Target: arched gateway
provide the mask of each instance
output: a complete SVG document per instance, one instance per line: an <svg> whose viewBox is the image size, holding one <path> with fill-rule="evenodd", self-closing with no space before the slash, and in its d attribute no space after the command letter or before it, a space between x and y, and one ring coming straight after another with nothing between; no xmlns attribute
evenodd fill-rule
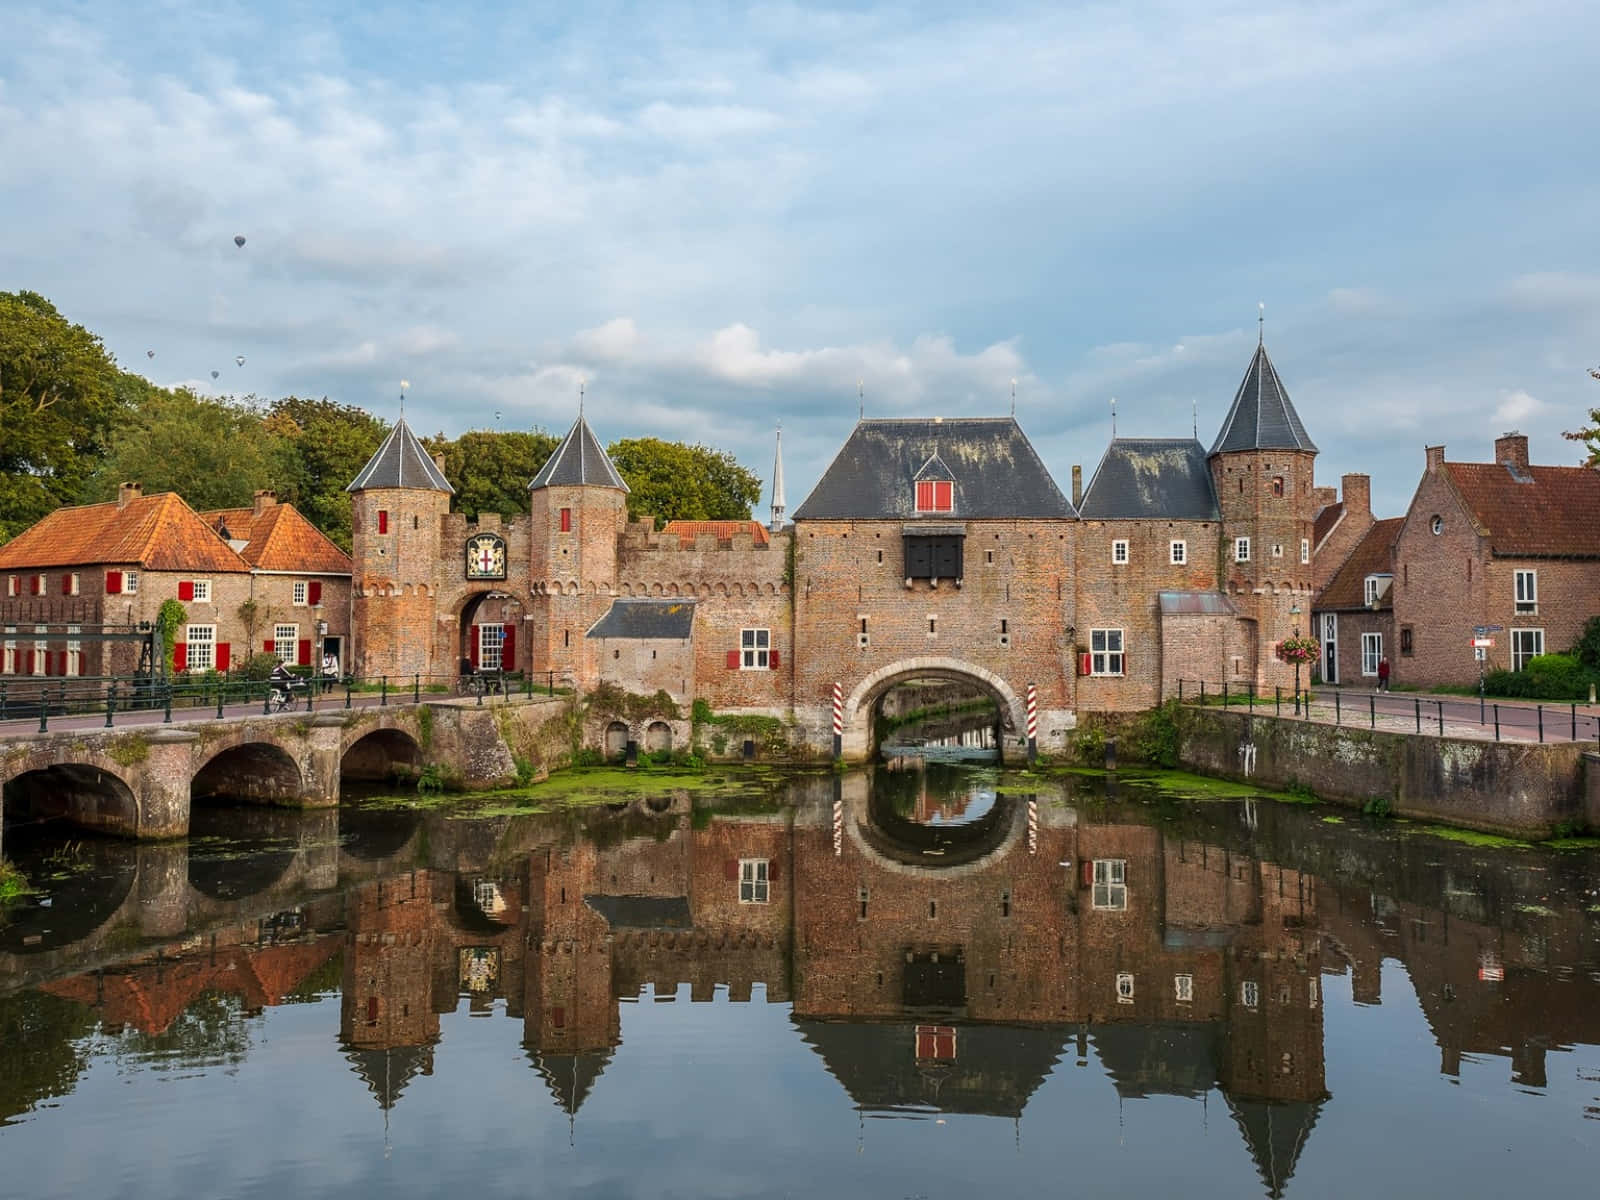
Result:
<svg viewBox="0 0 1600 1200"><path fill-rule="evenodd" d="M879 700L895 685L912 680L938 679L973 685L990 695L997 704L1005 757L1017 757L1026 749L1026 685L1021 685L1021 692L1004 678L982 666L953 657L919 656L890 663L871 672L846 691L843 707L842 754L847 759L864 758L872 753L873 712Z"/></svg>

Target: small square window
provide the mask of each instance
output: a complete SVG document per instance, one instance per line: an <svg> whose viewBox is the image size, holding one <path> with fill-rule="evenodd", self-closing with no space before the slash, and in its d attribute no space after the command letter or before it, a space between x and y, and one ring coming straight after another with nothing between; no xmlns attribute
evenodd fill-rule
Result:
<svg viewBox="0 0 1600 1200"><path fill-rule="evenodd" d="M1135 981L1132 973L1118 973L1115 980L1116 994L1119 1003L1132 1003L1134 999Z"/></svg>
<svg viewBox="0 0 1600 1200"><path fill-rule="evenodd" d="M193 585L193 600L197 603L211 603L211 580L194 580Z"/></svg>
<svg viewBox="0 0 1600 1200"><path fill-rule="evenodd" d="M1118 539L1112 542L1111 557L1113 564L1126 564L1129 560L1129 544L1127 540Z"/></svg>
<svg viewBox="0 0 1600 1200"><path fill-rule="evenodd" d="M298 661L298 626L293 624L276 624L274 628L273 652L280 662L289 665L295 665Z"/></svg>
<svg viewBox="0 0 1600 1200"><path fill-rule="evenodd" d="M1174 978L1175 999L1179 1002L1193 1002L1193 976L1189 974L1176 974Z"/></svg>
<svg viewBox="0 0 1600 1200"><path fill-rule="evenodd" d="M1260 998L1260 990L1258 981L1248 980L1241 983L1240 992L1241 1003L1247 1008L1254 1009L1259 1006Z"/></svg>
<svg viewBox="0 0 1600 1200"><path fill-rule="evenodd" d="M292 604L296 606L304 606L307 602L307 583L304 581L295 581L292 586Z"/></svg>
<svg viewBox="0 0 1600 1200"><path fill-rule="evenodd" d="M1530 569L1519 569L1514 572L1515 592L1515 613L1537 613L1538 606L1537 591L1537 571Z"/></svg>
<svg viewBox="0 0 1600 1200"><path fill-rule="evenodd" d="M766 629L752 629L741 630L741 654L740 663L741 669L770 669L770 631Z"/></svg>
<svg viewBox="0 0 1600 1200"><path fill-rule="evenodd" d="M768 904L770 897L770 859L741 859L739 865L739 903L744 904Z"/></svg>
<svg viewBox="0 0 1600 1200"><path fill-rule="evenodd" d="M124 593L130 595L139 593L139 572L129 570L125 575L123 587Z"/></svg>
<svg viewBox="0 0 1600 1200"><path fill-rule="evenodd" d="M1186 542L1182 540L1173 540L1170 544L1169 552L1171 565L1185 565L1187 560L1187 551Z"/></svg>
<svg viewBox="0 0 1600 1200"><path fill-rule="evenodd" d="M1120 629L1091 629L1091 675L1120 676L1124 674L1124 631Z"/></svg>

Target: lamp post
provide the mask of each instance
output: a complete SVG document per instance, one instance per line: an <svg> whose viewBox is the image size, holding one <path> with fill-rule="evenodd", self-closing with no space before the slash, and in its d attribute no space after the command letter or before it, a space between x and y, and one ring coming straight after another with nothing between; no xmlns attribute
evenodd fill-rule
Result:
<svg viewBox="0 0 1600 1200"><path fill-rule="evenodd" d="M1294 662L1295 672L1294 695L1294 712L1296 716L1301 716L1300 681L1300 675L1301 663L1297 652ZM1298 619L1302 611L1297 602L1292 605L1290 611L1290 616L1295 619L1293 635L1297 640L1300 636Z"/></svg>

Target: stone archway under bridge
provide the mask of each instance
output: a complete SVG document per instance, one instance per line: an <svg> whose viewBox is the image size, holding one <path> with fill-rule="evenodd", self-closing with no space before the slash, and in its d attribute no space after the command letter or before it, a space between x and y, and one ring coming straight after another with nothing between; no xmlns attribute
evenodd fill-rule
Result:
<svg viewBox="0 0 1600 1200"><path fill-rule="evenodd" d="M893 687L915 680L944 680L968 685L990 696L997 706L1002 758L1006 762L1024 762L1027 758L1027 731L1026 684L1018 685L977 664L949 657L921 656L900 660L877 669L853 684L843 681L843 722L841 757L846 761L867 761L875 754L873 716L879 700Z"/></svg>

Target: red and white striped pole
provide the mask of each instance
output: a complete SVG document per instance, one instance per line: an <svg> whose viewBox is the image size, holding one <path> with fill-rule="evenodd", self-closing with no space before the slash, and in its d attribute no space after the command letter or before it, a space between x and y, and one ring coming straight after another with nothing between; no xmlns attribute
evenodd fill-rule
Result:
<svg viewBox="0 0 1600 1200"><path fill-rule="evenodd" d="M1030 764L1036 760L1037 754L1037 693L1036 686L1030 683L1027 688L1027 723L1028 757Z"/></svg>
<svg viewBox="0 0 1600 1200"><path fill-rule="evenodd" d="M833 740L833 756L836 760L842 758L843 708L843 698L841 685L835 681L832 688L832 718Z"/></svg>
<svg viewBox="0 0 1600 1200"><path fill-rule="evenodd" d="M841 857L843 844L843 807L842 800L834 799L832 807L833 831L833 849L835 857Z"/></svg>
<svg viewBox="0 0 1600 1200"><path fill-rule="evenodd" d="M1030 797L1027 802L1027 826L1028 850L1030 855L1036 854L1038 841L1038 803L1036 798Z"/></svg>

